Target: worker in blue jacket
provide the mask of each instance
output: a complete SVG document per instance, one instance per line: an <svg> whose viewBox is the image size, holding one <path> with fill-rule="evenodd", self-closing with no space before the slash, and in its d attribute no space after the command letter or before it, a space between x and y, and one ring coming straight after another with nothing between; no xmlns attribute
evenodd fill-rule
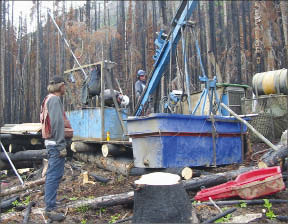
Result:
<svg viewBox="0 0 288 224"><path fill-rule="evenodd" d="M135 90L136 102L138 102L138 99L139 101L141 95L145 88L146 84L146 72L143 70L139 70L137 73L137 79L138 79L135 84Z"/></svg>

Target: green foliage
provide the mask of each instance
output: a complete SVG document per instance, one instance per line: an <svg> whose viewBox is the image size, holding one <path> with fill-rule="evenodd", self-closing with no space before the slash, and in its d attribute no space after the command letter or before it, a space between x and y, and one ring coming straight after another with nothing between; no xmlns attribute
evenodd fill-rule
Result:
<svg viewBox="0 0 288 224"><path fill-rule="evenodd" d="M227 215L221 218L216 220L215 223L220 223L227 222L231 219L232 215L231 214L227 214Z"/></svg>
<svg viewBox="0 0 288 224"><path fill-rule="evenodd" d="M21 204L18 200L14 200L16 201L12 202L12 205L16 207L20 205Z"/></svg>
<svg viewBox="0 0 288 224"><path fill-rule="evenodd" d="M72 197L67 199L71 200L69 201L74 201L78 199L78 197Z"/></svg>
<svg viewBox="0 0 288 224"><path fill-rule="evenodd" d="M81 224L87 224L87 219L82 219L81 222Z"/></svg>
<svg viewBox="0 0 288 224"><path fill-rule="evenodd" d="M14 212L15 210L16 209L12 208L8 210L7 209L6 213Z"/></svg>
<svg viewBox="0 0 288 224"><path fill-rule="evenodd" d="M107 210L104 208L100 208L99 210L100 212L105 213Z"/></svg>
<svg viewBox="0 0 288 224"><path fill-rule="evenodd" d="M240 204L240 208L246 208L247 207L247 203L243 202L241 203Z"/></svg>
<svg viewBox="0 0 288 224"><path fill-rule="evenodd" d="M29 196L25 197L25 199L22 203L27 206L30 202L31 196L30 194Z"/></svg>
<svg viewBox="0 0 288 224"><path fill-rule="evenodd" d="M230 221L231 217L232 219L232 214L227 214L227 215L223 217L216 220L215 223L221 223ZM229 208L225 207L221 210L225 211Z"/></svg>
<svg viewBox="0 0 288 224"><path fill-rule="evenodd" d="M118 213L110 217L110 219L109 224L115 223L120 217L120 214Z"/></svg>
<svg viewBox="0 0 288 224"><path fill-rule="evenodd" d="M99 211L96 212L96 216L97 215L101 216L101 214L106 212L108 210L104 208L100 208Z"/></svg>
<svg viewBox="0 0 288 224"><path fill-rule="evenodd" d="M12 204L14 207L21 206L25 205L26 207L30 202L30 200L31 196L27 196L26 198L25 196L25 200L21 202L20 202L17 200L16 199L13 203L12 201Z"/></svg>
<svg viewBox="0 0 288 224"><path fill-rule="evenodd" d="M268 212L265 213L266 217L270 219L272 219L276 218L276 216L273 211L272 208L272 203L270 203L268 199L263 199L264 201L264 207L267 208Z"/></svg>
<svg viewBox="0 0 288 224"><path fill-rule="evenodd" d="M82 206L80 207L79 207L75 210L78 212L85 213L89 210L89 206Z"/></svg>

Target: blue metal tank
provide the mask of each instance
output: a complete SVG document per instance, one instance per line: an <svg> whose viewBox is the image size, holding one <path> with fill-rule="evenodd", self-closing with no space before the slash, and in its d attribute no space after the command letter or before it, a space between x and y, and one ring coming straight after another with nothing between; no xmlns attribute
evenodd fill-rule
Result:
<svg viewBox="0 0 288 224"><path fill-rule="evenodd" d="M117 115L116 109L112 107L104 107L104 124L102 124L101 119L101 108L95 107L97 108L83 108L83 109L66 112L68 118L74 131L74 135L73 139L79 140L94 141L105 141L107 132L111 133L110 134L110 140L123 141L128 139L128 137L124 135L119 119ZM126 118L127 120L127 109L121 109L122 118L124 121L124 125L127 126ZM101 133L102 125L104 125L104 131L105 135L102 139Z"/></svg>
<svg viewBox="0 0 288 224"><path fill-rule="evenodd" d="M216 142L215 154L213 149L212 122L209 116L200 116L176 114L152 114L147 117L128 117L128 134L132 139L134 162L134 167L166 168L170 167L199 166L208 166L217 165L221 165L237 163L241 163L243 159L243 141L242 135L247 132L247 127L231 117L215 116L215 125L216 131L215 144Z"/></svg>

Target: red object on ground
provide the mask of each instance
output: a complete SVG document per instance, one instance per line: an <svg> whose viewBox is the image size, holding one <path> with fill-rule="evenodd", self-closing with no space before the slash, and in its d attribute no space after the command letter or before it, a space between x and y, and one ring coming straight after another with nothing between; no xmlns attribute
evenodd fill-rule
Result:
<svg viewBox="0 0 288 224"><path fill-rule="evenodd" d="M220 199L237 196L241 197L243 199L251 199L266 195L272 194L280 191L285 189L285 185L283 181L281 170L279 166L274 167L263 168L246 172L247 173L240 174L234 181L230 181L226 183L213 187L201 190L195 197L195 200L202 201L209 200L209 196L213 199Z"/></svg>

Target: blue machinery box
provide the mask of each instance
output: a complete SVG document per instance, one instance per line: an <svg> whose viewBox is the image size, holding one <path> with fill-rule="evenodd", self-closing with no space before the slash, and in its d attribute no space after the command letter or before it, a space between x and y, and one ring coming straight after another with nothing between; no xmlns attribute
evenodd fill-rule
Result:
<svg viewBox="0 0 288 224"><path fill-rule="evenodd" d="M134 167L166 168L170 167L199 166L208 166L241 163L243 158L243 141L242 134L247 132L247 127L239 122L235 119L230 117L215 116L215 121L216 135L215 139L216 147L214 152L213 146L212 127L212 123L209 116L179 115L181 114L152 114L147 117L133 117L128 119L128 134L132 139L134 162Z"/></svg>
<svg viewBox="0 0 288 224"><path fill-rule="evenodd" d="M97 108L85 108L68 112L66 112L67 116L71 123L71 125L74 131L74 139L78 139L86 141L105 141L108 130L110 133L110 140L114 140L119 141L124 140L128 140L128 136L124 136L122 128L115 108L109 107L104 107L104 124L102 124L101 117L101 108L95 107ZM121 109L122 118L123 120L127 119L127 109ZM104 137L101 136L102 125L104 125ZM124 121L124 126L128 125L126 121Z"/></svg>

